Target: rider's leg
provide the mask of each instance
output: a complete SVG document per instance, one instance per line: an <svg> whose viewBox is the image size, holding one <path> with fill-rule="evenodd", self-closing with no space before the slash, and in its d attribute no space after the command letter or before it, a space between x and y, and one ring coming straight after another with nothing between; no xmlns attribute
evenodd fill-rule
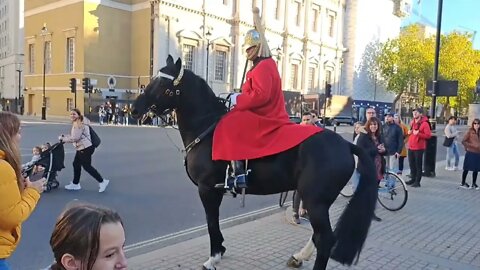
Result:
<svg viewBox="0 0 480 270"><path fill-rule="evenodd" d="M246 164L245 160L237 160L232 162L235 178L235 186L239 188L247 188L247 179Z"/></svg>

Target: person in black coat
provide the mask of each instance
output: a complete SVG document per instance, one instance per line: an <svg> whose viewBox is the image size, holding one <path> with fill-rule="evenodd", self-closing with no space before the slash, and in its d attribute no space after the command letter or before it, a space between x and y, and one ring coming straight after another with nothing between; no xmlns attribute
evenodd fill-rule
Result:
<svg viewBox="0 0 480 270"><path fill-rule="evenodd" d="M371 117L366 123L364 128L361 132L357 141L357 146L363 148L374 161L376 169L376 174L378 183L382 179L385 171L385 162L382 156L386 151L385 147L383 143L380 130L381 122L375 117ZM378 216L374 215L374 220L381 221L381 220Z"/></svg>

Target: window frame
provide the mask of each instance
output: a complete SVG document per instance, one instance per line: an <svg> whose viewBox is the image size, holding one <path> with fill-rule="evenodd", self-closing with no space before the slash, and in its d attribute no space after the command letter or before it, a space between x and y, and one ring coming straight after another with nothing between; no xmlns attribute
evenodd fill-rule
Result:
<svg viewBox="0 0 480 270"><path fill-rule="evenodd" d="M66 57L65 70L67 73L71 73L75 71L75 37L67 37L66 42Z"/></svg>

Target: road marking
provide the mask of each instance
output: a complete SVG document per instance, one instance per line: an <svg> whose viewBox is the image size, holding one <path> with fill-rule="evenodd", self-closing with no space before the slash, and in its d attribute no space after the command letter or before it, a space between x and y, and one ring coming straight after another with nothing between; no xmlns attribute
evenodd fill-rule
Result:
<svg viewBox="0 0 480 270"><path fill-rule="evenodd" d="M174 239L179 237L198 232L205 230L207 230L207 225L201 225L173 233L158 237L152 239L139 242L129 245L125 246L125 252L130 252L142 248L158 244L162 242ZM278 209L282 209L277 205L272 206L256 210L250 212L227 218L220 220L220 225L224 225L230 223L237 222L243 220L249 221L248 218L259 215L275 211L278 211ZM291 202L286 202L285 206L291 205Z"/></svg>

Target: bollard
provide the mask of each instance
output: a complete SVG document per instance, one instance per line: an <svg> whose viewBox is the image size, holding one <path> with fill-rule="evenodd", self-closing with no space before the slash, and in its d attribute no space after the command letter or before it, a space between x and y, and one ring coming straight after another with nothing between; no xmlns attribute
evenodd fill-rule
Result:
<svg viewBox="0 0 480 270"><path fill-rule="evenodd" d="M429 177L435 177L436 175L435 171L436 163L436 158L437 140L437 136L436 134L432 134L431 138L427 140L426 145L426 147L423 160L423 172L422 176Z"/></svg>
<svg viewBox="0 0 480 270"><path fill-rule="evenodd" d="M337 127L334 123L333 130L336 134L337 130L336 132Z"/></svg>

